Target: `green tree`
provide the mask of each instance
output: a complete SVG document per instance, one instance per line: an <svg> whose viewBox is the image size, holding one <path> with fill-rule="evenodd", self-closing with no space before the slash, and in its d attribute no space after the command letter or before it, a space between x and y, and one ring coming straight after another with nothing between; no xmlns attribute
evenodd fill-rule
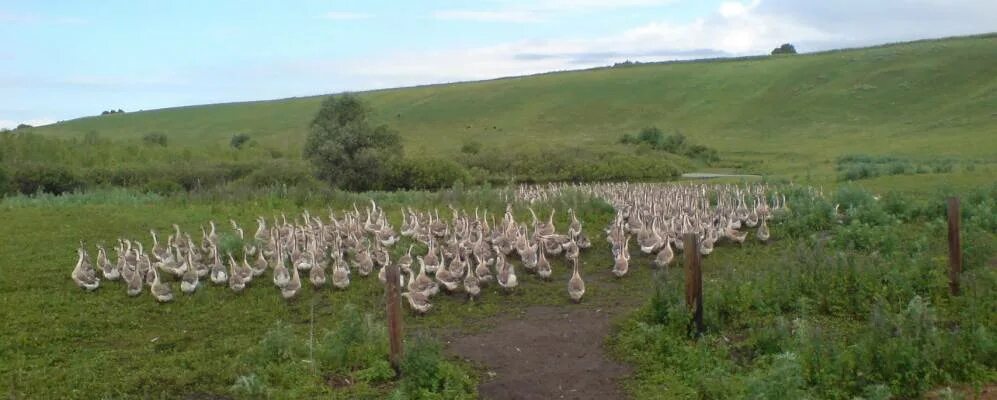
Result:
<svg viewBox="0 0 997 400"><path fill-rule="evenodd" d="M390 169L390 164L401 158L402 146L399 135L385 125L373 126L369 119L371 108L362 99L350 94L344 94L327 98L311 123L309 135L306 139L303 156L312 163L317 177L333 186L349 190L358 191L375 189L381 186Z"/></svg>
<svg viewBox="0 0 997 400"><path fill-rule="evenodd" d="M771 55L786 54L797 54L795 47L789 43L785 43L780 46L772 51Z"/></svg>

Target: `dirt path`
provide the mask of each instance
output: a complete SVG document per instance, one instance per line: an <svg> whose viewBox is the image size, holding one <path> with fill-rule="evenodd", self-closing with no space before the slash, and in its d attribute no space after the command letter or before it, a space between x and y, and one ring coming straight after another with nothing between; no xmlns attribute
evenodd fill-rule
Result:
<svg viewBox="0 0 997 400"><path fill-rule="evenodd" d="M481 366L487 371L479 390L482 399L622 399L626 397L618 383L619 379L628 375L632 371L629 367L611 360L605 355L604 342L610 330L610 314L603 310L586 307L561 307L535 306L513 316L498 320L492 329L478 333L451 338L449 349L456 355Z"/></svg>

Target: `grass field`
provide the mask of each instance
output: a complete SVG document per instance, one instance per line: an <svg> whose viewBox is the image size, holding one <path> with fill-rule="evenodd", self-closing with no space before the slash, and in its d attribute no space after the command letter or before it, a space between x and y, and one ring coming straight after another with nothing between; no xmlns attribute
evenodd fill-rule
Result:
<svg viewBox="0 0 997 400"><path fill-rule="evenodd" d="M595 244L581 256L588 290L582 305L569 304L564 286L570 272L558 258L551 283L524 274L518 291L503 295L492 285L476 303L442 295L429 315L404 317L409 336L488 328L488 321L538 304L562 307L626 307L608 346L637 371L624 382L630 394L642 398L794 398L907 398L948 385L980 387L997 381L994 299L997 256L997 77L997 36L991 34L795 56L643 65L360 93L376 109L377 119L400 131L409 157L447 157L469 141L504 149L550 148L620 149L619 137L653 124L719 150L722 161L710 169L762 174L773 185L801 183L821 188L826 197L819 205L795 203L797 218L773 223L773 242L721 247L705 261L707 337L688 339L673 314L682 285L682 268L656 274L647 256L635 256L631 274L617 281L608 271L613 259L601 231L614 215L605 203L570 196L539 207L576 208ZM386 398L403 384L393 380L333 387L306 354L295 353L278 363L258 365L254 358L277 322L284 321L299 341L344 326L344 306L350 303L379 322L384 318L382 289L375 277L355 278L347 291L315 291L307 285L296 299L286 303L268 281L256 281L241 295L212 285L162 306L147 295L128 298L121 283L104 283L96 293L83 293L69 278L79 240L109 244L120 236L148 240L148 229L166 230L175 222L190 232L210 220L234 219L248 227L256 216L343 208L375 198L399 226L401 206L502 210L506 206L497 189L457 187L436 192L350 193L292 186L254 190L224 186L159 195L132 189L103 188L64 196L14 195L0 201L0 320L0 387L8 398L252 398L232 388L238 377L254 372L266 377L270 398ZM228 162L260 163L271 148L297 164L308 123L323 98L313 97L257 102L195 106L84 118L32 129L47 136L80 137L94 130L104 139L134 143L138 160L178 166L216 150ZM942 197L957 194L965 199L966 296L952 299L946 294ZM877 175L842 183L841 156L893 156ZM248 152L227 148L231 136L248 133L262 147ZM60 157L103 158L99 143L74 153L71 146L60 147ZM169 135L169 151L139 143L151 131ZM454 362L470 382L488 378L478 368ZM841 224L829 214L835 203L843 206ZM925 334L913 338L899 332L912 326ZM944 160L952 169L918 169ZM725 178L713 182L740 183L757 179ZM892 366L889 371L866 368L879 364ZM529 215L521 205L515 211L521 219ZM558 214L558 226L566 226L566 215ZM395 246L393 260L408 246ZM904 386L915 380L929 387Z"/></svg>
<svg viewBox="0 0 997 400"><path fill-rule="evenodd" d="M614 147L620 136L654 124L667 132L680 131L694 141L719 149L725 159L753 161L745 166L754 173L775 174L799 179L829 175L836 156L853 153L894 154L918 158L954 157L994 162L997 154L997 78L991 70L997 62L997 35L935 40L797 56L644 65L547 74L487 81L364 92L360 94L374 106L378 120L400 131L410 155L436 155L456 151L466 140L503 148L562 146ZM299 154L307 126L322 98L311 97L280 100L184 107L78 119L41 128L39 132L66 137L96 131L106 138L138 138L149 132L165 132L177 146L226 145L233 134L247 133L265 145L293 156Z"/></svg>

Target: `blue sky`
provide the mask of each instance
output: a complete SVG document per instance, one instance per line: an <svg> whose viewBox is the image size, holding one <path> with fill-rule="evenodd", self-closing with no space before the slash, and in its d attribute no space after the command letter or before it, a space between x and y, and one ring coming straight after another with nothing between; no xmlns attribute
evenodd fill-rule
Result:
<svg viewBox="0 0 997 400"><path fill-rule="evenodd" d="M784 42L792 42L805 51L934 37L997 31L997 1L987 0L837 0L813 1L771 0L712 1L666 0L602 0L362 1L66 1L60 0L0 1L0 128L23 122L39 125L120 108L128 111L213 102L253 100L485 78L606 65L629 59L645 61L762 54Z"/></svg>

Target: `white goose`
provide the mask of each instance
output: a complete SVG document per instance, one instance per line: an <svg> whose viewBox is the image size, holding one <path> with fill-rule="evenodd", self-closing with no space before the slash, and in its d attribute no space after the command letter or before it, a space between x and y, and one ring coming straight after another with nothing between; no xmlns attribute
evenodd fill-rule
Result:
<svg viewBox="0 0 997 400"><path fill-rule="evenodd" d="M86 251L81 242L81 247L77 250L78 254L78 260L71 276L75 283L81 288L87 291L94 291L99 287L100 281L96 274L96 272L93 268Z"/></svg>

